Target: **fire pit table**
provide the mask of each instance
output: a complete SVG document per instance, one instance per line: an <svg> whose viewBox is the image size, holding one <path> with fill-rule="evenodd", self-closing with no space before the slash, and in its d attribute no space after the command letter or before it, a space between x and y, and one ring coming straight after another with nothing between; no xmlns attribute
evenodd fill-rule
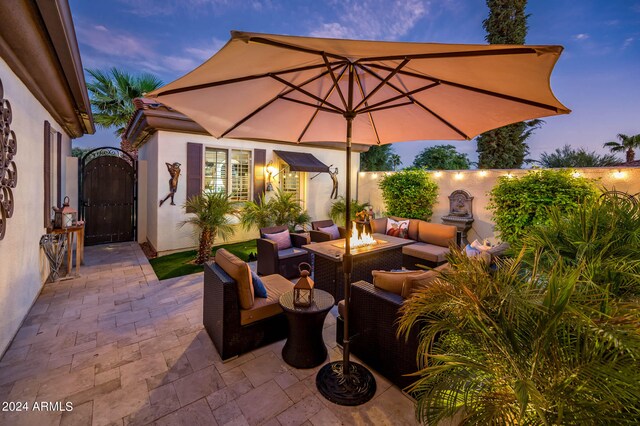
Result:
<svg viewBox="0 0 640 426"><path fill-rule="evenodd" d="M371 270L383 270L400 269L402 265L402 247L416 242L415 241L381 234L372 234L372 238L377 242L373 245L362 246L352 249L353 259L353 271L351 277L352 282L363 280L372 282ZM336 303L344 298L344 275L342 262L345 240L340 239L301 246L315 256L314 267L314 277L315 287L331 294L334 298Z"/></svg>

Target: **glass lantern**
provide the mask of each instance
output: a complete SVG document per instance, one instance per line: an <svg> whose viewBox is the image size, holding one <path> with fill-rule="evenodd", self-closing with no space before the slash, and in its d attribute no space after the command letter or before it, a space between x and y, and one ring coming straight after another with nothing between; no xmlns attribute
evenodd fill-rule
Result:
<svg viewBox="0 0 640 426"><path fill-rule="evenodd" d="M300 277L294 286L293 291L293 304L297 307L308 307L313 304L314 296L314 281L310 278L311 266L307 263L304 262L299 265Z"/></svg>
<svg viewBox="0 0 640 426"><path fill-rule="evenodd" d="M70 227L75 226L77 222L77 210L73 209L70 205L70 200L67 195L64 199L63 206L58 208L54 207L54 229L62 229Z"/></svg>

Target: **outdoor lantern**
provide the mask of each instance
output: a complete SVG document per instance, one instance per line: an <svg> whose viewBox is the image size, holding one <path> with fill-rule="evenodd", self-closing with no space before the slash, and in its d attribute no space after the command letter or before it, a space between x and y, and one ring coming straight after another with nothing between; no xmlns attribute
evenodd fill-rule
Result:
<svg viewBox="0 0 640 426"><path fill-rule="evenodd" d="M311 306L313 302L314 284L313 280L310 277L311 267L308 263L304 262L299 265L300 277L294 286L293 292L294 292L293 302L295 307L307 307Z"/></svg>
<svg viewBox="0 0 640 426"><path fill-rule="evenodd" d="M76 225L77 221L77 210L73 209L70 205L70 200L68 196L64 198L63 207L53 207L54 213L54 228L59 229L71 227Z"/></svg>

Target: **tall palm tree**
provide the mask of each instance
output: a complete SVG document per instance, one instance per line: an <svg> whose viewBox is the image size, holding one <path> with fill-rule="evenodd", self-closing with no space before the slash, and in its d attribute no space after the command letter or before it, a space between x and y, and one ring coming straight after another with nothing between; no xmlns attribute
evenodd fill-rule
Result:
<svg viewBox="0 0 640 426"><path fill-rule="evenodd" d="M161 80L152 74L146 73L135 75L113 67L108 70L87 69L86 72L92 77L93 81L88 82L87 87L90 95L93 115L95 123L102 128L116 128L115 132L116 136L122 136L129 120L136 110L132 100L160 87L164 84Z"/></svg>
<svg viewBox="0 0 640 426"><path fill-rule="evenodd" d="M640 134L630 136L623 134L618 134L617 137L620 142L615 141L611 141L604 144L604 147L608 147L612 153L626 152L626 161L631 162L635 160L635 149L640 148Z"/></svg>
<svg viewBox="0 0 640 426"><path fill-rule="evenodd" d="M231 223L230 217L238 214L236 203L230 201L228 194L221 192L214 192L206 191L201 194L188 199L184 206L188 211L192 211L195 214L183 221L179 225L191 224L199 238L199 246L195 264L202 264L206 262L210 259L213 245L217 236L226 241L234 233L234 229Z"/></svg>

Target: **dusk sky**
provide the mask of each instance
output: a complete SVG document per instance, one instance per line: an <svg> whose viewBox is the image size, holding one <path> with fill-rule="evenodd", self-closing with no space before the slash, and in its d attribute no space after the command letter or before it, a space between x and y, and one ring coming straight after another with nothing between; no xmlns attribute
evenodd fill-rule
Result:
<svg viewBox="0 0 640 426"><path fill-rule="evenodd" d="M106 69L115 66L131 72L151 72L168 83L196 67L216 52L228 39L230 30L309 36L399 41L453 43L485 43L482 22L489 13L484 0L399 1L353 0L306 2L268 0L239 1L225 0L122 0L102 1L70 0L84 67ZM527 44L545 44L562 45L565 49L552 75L551 86L558 99L573 111L570 115L547 118L545 123L529 141L532 159L538 159L540 153L567 144L605 153L602 144L620 133L632 135L640 132L640 0L529 0L527 11L530 15ZM88 147L120 145L113 131L98 129L96 134L75 140L73 146ZM442 141L394 143L395 151L401 155L404 167L410 165L415 155L422 149ZM475 142L451 141L462 152L466 152L473 161L477 159Z"/></svg>

